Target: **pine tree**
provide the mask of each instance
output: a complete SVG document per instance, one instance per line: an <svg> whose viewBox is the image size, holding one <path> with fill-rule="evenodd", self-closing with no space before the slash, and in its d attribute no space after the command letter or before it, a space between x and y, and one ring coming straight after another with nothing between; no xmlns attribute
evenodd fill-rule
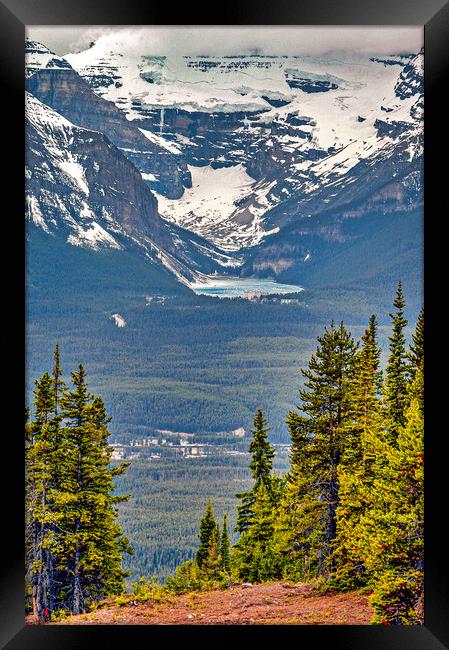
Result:
<svg viewBox="0 0 449 650"><path fill-rule="evenodd" d="M423 401L423 369L418 368L409 391L410 402L405 414L405 425L399 429L395 445L384 443L383 453L377 456L375 480L373 486L371 508L362 519L365 561L373 576L372 583L374 591L372 602L376 613L374 622L393 624L418 624L423 622L423 576L424 484Z"/></svg>
<svg viewBox="0 0 449 650"><path fill-rule="evenodd" d="M270 429L261 409L257 409L255 417L253 421L255 428L251 430L252 438L249 448L249 452L251 455L250 467L254 481L252 489L248 492L238 493L236 496L241 502L238 507L236 531L240 533L244 532L250 526L253 513L252 509L255 501L255 492L262 483L269 493L272 493L271 479L272 463L275 453L274 449L268 440L267 434Z"/></svg>
<svg viewBox="0 0 449 650"><path fill-rule="evenodd" d="M337 521L336 534L333 544L332 560L333 570L332 580L334 585L344 589L357 588L366 583L365 569L360 553L360 546L358 538L358 523L367 506L365 490L372 485L373 474L368 452L369 446L367 442L374 435L380 435L381 425L379 402L379 391L380 381L379 370L380 352L376 338L377 330L376 319L373 315L362 338L361 349L355 354L353 379L351 383L349 414L345 430L346 446L338 470L339 494L339 503L336 514Z"/></svg>
<svg viewBox="0 0 449 650"><path fill-rule="evenodd" d="M52 554L49 547L52 534L52 499L51 494L54 483L56 441L54 415L54 395L51 376L45 372L39 380L35 382L34 418L28 429L26 451L27 489L27 513L26 520L29 527L28 538L29 542L28 561L28 573L32 587L32 596L33 612L36 620L44 620L44 610L53 605L54 593L51 568L53 564Z"/></svg>
<svg viewBox="0 0 449 650"><path fill-rule="evenodd" d="M124 536L117 521L116 503L126 498L113 496L113 477L124 471L126 464L110 469L112 449L107 442L109 435L104 405L100 398L95 398L88 392L84 368L80 364L78 372L72 372L73 390L66 392L60 402L63 417L67 423L61 443L60 486L56 499L58 514L56 524L62 532L55 541L54 548L58 571L65 576L60 596L63 607L74 613L79 613L85 610L89 603L106 596L118 593L123 589L125 573L121 565L122 555L126 552L131 552L128 541Z"/></svg>
<svg viewBox="0 0 449 650"><path fill-rule="evenodd" d="M326 328L323 336L318 338L318 347L310 361L308 369L302 371L306 381L300 395L302 401L300 408L304 416L291 411L287 420L292 443L291 464L286 491L281 507L281 520L278 525L284 542L279 551L304 575L324 575L330 568L329 557L336 532L336 513L339 501L338 480L338 468L346 448L346 424L349 417L349 400L356 346L351 335L341 323L337 329L332 321L330 328Z"/></svg>
<svg viewBox="0 0 449 650"><path fill-rule="evenodd" d="M405 302L401 282L399 282L394 302L395 312L389 314L392 321L392 332L389 347L390 352L386 369L385 390L386 415L388 420L388 440L394 444L399 430L405 423L405 410L407 406L408 396L407 390L409 378L409 371L405 340L404 329L408 322L404 316Z"/></svg>
<svg viewBox="0 0 449 650"><path fill-rule="evenodd" d="M202 568L207 559L214 540L214 535L216 534L217 524L215 520L213 508L210 500L209 500L206 507L205 513L200 522L199 536L200 542L196 555L195 560L199 568Z"/></svg>
<svg viewBox="0 0 449 650"><path fill-rule="evenodd" d="M221 537L220 544L220 550L221 564L222 568L226 575L229 575L231 571L230 546L230 542L227 524L227 516L225 513L223 520L223 524Z"/></svg>
<svg viewBox="0 0 449 650"><path fill-rule="evenodd" d="M412 335L412 343L410 346L409 360L410 358L410 371L413 379L417 369L422 368L424 357L424 310L421 309L416 325L414 333Z"/></svg>

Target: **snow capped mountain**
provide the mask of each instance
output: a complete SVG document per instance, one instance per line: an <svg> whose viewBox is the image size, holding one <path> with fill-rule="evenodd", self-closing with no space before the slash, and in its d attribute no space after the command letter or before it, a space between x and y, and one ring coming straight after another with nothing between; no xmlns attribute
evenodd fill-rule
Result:
<svg viewBox="0 0 449 650"><path fill-rule="evenodd" d="M91 90L89 86L65 60L54 56L49 50L31 41L26 41L26 58L27 90L40 100L77 125L104 133L131 161L135 163L142 173L151 176L153 180L149 185L165 196L176 198L182 195L184 188L191 186L191 179L185 163L168 147L162 143L147 137L138 129L114 103L104 100Z"/></svg>
<svg viewBox="0 0 449 650"><path fill-rule="evenodd" d="M97 188L87 181L86 157L81 147L89 147L94 141L97 147L108 146L100 134L88 131L75 126L27 92L26 99L26 130L27 136L26 181L26 217L46 232L52 234L64 224L68 233L67 242L76 245L83 245L97 250L103 247L120 248L121 246L111 233L97 222L101 221L104 225L109 217L111 231L120 234L121 230L117 222L114 222L107 208L108 195L102 187ZM97 192L102 192L105 204L100 215L92 202ZM95 167L90 171L95 173Z"/></svg>
<svg viewBox="0 0 449 650"><path fill-rule="evenodd" d="M370 56L359 54L308 56L243 55L219 56L150 55L108 40L101 39L85 51L59 58L37 42L27 41L27 83L30 127L28 165L28 217L48 233L61 223L71 228L67 242L95 249L137 245L185 281L201 281L201 274L226 273L278 277L287 270L301 277L301 269L314 263L323 247L351 239L346 222L376 214L407 214L422 205L423 101L423 54Z"/></svg>
<svg viewBox="0 0 449 650"><path fill-rule="evenodd" d="M86 51L67 56L71 64L99 95L123 109L129 121L175 147L178 154L189 166L194 185L174 200L160 202L162 215L229 250L255 246L291 218L290 202L311 203L310 210L322 210L338 196L339 191L363 178L367 170L397 155L397 149L406 150L410 159L422 155L422 76L423 54L382 57L356 55L308 57L243 55L239 56L150 56L117 50L109 40L107 50L102 40ZM212 198L208 206L204 198L208 194Z"/></svg>
<svg viewBox="0 0 449 650"><path fill-rule="evenodd" d="M28 77L38 70L46 68L47 69L54 69L61 68L70 69L70 66L66 60L56 55L45 46L35 41L26 38L25 47L26 67L25 71L26 77Z"/></svg>
<svg viewBox="0 0 449 650"><path fill-rule="evenodd" d="M26 131L27 135L26 176L26 218L49 235L65 237L67 243L96 251L107 249L137 248L153 262L161 263L183 282L198 281L201 277L200 271L215 272L220 267L217 260L227 261L226 256L212 248L207 242L165 222L158 214L156 198L145 184L136 168L103 134L73 124L27 92L26 101Z"/></svg>

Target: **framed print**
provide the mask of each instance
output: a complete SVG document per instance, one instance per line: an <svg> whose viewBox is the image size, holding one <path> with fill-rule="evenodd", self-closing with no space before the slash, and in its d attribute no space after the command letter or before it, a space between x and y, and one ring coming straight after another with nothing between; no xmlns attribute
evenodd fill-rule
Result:
<svg viewBox="0 0 449 650"><path fill-rule="evenodd" d="M321 0L307 6L252 4L223 9L221 18L185 7L176 14L162 7L78 2L72 6L3 0L0 64L4 81L5 194L12 204L4 213L6 250L17 246L14 271L6 267L5 322L20 314L4 341L16 341L14 363L4 365L10 397L4 407L12 422L5 427L4 538L7 544L2 585L2 643L7 648L92 646L109 641L143 643L155 638L194 642L203 634L226 645L238 636L250 644L257 635L326 642L342 648L449 648L448 579L444 522L446 438L439 415L444 409L444 329L442 279L445 164L447 132L443 92L447 77L448 3L331 3Z"/></svg>

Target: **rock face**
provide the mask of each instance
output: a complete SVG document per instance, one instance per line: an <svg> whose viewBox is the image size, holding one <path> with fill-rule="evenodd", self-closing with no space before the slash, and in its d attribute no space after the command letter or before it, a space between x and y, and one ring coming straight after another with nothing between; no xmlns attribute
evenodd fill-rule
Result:
<svg viewBox="0 0 449 650"><path fill-rule="evenodd" d="M145 174L151 173L154 178L153 187L162 194L172 198L181 197L184 187L191 185L190 175L186 166L179 158L165 147L150 141L133 123L128 121L124 113L112 102L104 100L93 92L89 86L65 60L54 56L50 51L36 43L27 41L27 90L37 98L76 125L103 133Z"/></svg>
<svg viewBox="0 0 449 650"><path fill-rule="evenodd" d="M26 157L26 212L28 220L50 235L64 236L68 244L98 250L110 248L136 247L151 259L166 267L184 282L194 280L198 269L213 273L219 267L213 258L214 250L207 242L166 223L158 214L156 198L142 180L141 175L131 162L101 133L76 126L27 92L26 111L27 152Z"/></svg>

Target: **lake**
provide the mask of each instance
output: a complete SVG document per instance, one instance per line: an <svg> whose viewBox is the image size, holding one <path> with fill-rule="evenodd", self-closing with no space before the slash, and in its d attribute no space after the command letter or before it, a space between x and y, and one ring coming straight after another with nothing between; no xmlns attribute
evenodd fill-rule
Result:
<svg viewBox="0 0 449 650"><path fill-rule="evenodd" d="M303 290L302 286L277 283L275 280L264 279L218 278L210 277L208 282L204 284L197 284L190 286L196 294L201 294L223 298L242 297L246 297L250 294L283 294L296 293Z"/></svg>

